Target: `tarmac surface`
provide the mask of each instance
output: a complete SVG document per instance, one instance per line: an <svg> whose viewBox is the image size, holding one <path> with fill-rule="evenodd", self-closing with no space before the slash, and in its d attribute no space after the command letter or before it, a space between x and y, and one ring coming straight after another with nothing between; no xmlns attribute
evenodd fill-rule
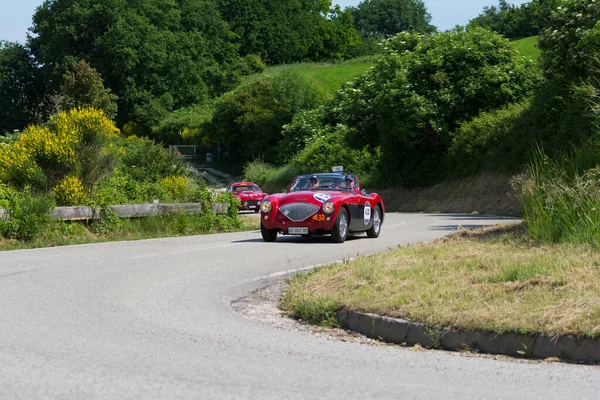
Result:
<svg viewBox="0 0 600 400"><path fill-rule="evenodd" d="M252 317L252 302L244 301L252 294L296 271L308 270L315 265L382 251L399 246L438 238L457 229L514 221L493 216L477 215L387 214L378 240L361 236L333 245L327 236L308 239L294 236L278 238L275 243L264 243L258 231L238 233L0 252L0 399L87 398L230 398L283 399L290 398L367 399L458 398L600 399L600 368L596 366L523 361L500 357L486 357L442 351L417 351L413 348L375 344L365 339L345 340L333 339L330 333L319 334L273 312L267 317Z"/></svg>

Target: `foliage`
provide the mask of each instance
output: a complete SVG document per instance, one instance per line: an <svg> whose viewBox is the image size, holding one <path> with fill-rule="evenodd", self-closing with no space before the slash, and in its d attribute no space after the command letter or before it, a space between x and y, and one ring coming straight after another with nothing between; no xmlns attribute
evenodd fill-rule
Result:
<svg viewBox="0 0 600 400"><path fill-rule="evenodd" d="M524 218L529 235L542 242L561 242L584 243L600 246L600 215L597 211L600 206L600 169L596 167L585 169L581 168L581 158L589 160L591 155L596 161L600 159L600 147L596 141L592 141L587 147L581 147L552 160L545 155L544 151L540 149L525 173L515 180L515 185L520 189L520 196L524 210Z"/></svg>
<svg viewBox="0 0 600 400"><path fill-rule="evenodd" d="M347 11L343 11L338 7L331 8L331 0L306 1L300 0L218 0L217 4L221 14L240 38L240 55L245 56L251 54L259 55L267 64L277 64L297 62L307 60L324 60L342 58L352 46L356 44L358 38L353 28L351 14Z"/></svg>
<svg viewBox="0 0 600 400"><path fill-rule="evenodd" d="M67 176L53 188L53 194L57 204L60 205L81 205L85 203L86 197L83 185L80 179L74 176Z"/></svg>
<svg viewBox="0 0 600 400"><path fill-rule="evenodd" d="M276 167L272 165L267 164L263 161L259 159L248 163L244 167L243 175L245 179L256 183L261 187L264 192L268 193L281 192L288 189L294 177L299 174L294 169L292 164L286 164L280 167Z"/></svg>
<svg viewBox="0 0 600 400"><path fill-rule="evenodd" d="M210 102L203 105L197 105L176 110L168 114L154 126L152 136L159 142L171 144L199 144L205 142L211 143L214 140L207 134L207 128L212 118L213 106Z"/></svg>
<svg viewBox="0 0 600 400"><path fill-rule="evenodd" d="M562 0L532 0L519 6L511 5L505 0L499 0L499 6L484 7L482 13L477 17L470 21L471 24L490 29L508 38L522 38L540 34L544 29L548 27L552 12L562 3Z"/></svg>
<svg viewBox="0 0 600 400"><path fill-rule="evenodd" d="M14 130L21 130L36 120L38 108L43 94L43 87L36 64L29 49L17 43L4 42L0 40L0 134L10 133Z"/></svg>
<svg viewBox="0 0 600 400"><path fill-rule="evenodd" d="M435 27L430 24L431 20L431 16L428 12L422 0L362 0L357 7L351 7L355 28L365 37L371 37L388 38L405 31L416 31L422 33L429 33L435 31Z"/></svg>
<svg viewBox="0 0 600 400"><path fill-rule="evenodd" d="M340 165L344 166L344 170L357 174L364 178L375 170L378 164L378 152L369 152L366 148L360 149L352 148L345 142L345 138L348 134L348 128L341 124L334 127L327 127L324 132L314 137L314 141L296 155L291 162L295 171L299 174L305 174L315 172L323 172L330 171L332 166L336 165Z"/></svg>
<svg viewBox="0 0 600 400"><path fill-rule="evenodd" d="M249 75L257 73L261 73L265 70L267 66L262 60L259 55L253 54L248 54L242 58L245 66L244 71L244 75Z"/></svg>
<svg viewBox="0 0 600 400"><path fill-rule="evenodd" d="M8 218L4 219L0 222L0 233L7 238L29 241L35 238L50 222L51 218L49 212L53 206L52 201L47 197L33 195L28 189L22 192L4 191L0 195L4 195L8 203Z"/></svg>
<svg viewBox="0 0 600 400"><path fill-rule="evenodd" d="M312 110L304 110L299 112L294 115L291 122L282 127L280 149L283 161L288 162L300 151L306 147L309 143L314 141L325 134L325 125L326 111L324 107L320 107Z"/></svg>
<svg viewBox="0 0 600 400"><path fill-rule="evenodd" d="M387 181L408 184L424 184L440 178L446 153L451 141L451 134L462 122L473 118L483 111L490 111L516 101L530 94L538 82L538 74L533 62L520 56L507 40L487 30L475 27L465 30L460 28L435 35L423 36L413 33L400 33L386 43L384 55L376 65L356 81L339 92L333 112L336 118L348 127L349 144L359 148L365 145L381 148L381 170Z"/></svg>
<svg viewBox="0 0 600 400"><path fill-rule="evenodd" d="M166 149L157 145L151 139L134 137L129 137L119 141L118 145L123 148L123 153L117 166L119 172L125 175L135 182L156 182L166 177L176 175L183 175L183 166L178 158Z"/></svg>
<svg viewBox="0 0 600 400"><path fill-rule="evenodd" d="M539 40L539 46L542 51L540 61L545 76L549 79L557 79L562 78L567 80L574 81L591 76L597 67L594 56L598 53L600 46L600 27L597 23L600 18L600 3L578 0L564 0L552 15L549 25L544 31Z"/></svg>
<svg viewBox="0 0 600 400"><path fill-rule="evenodd" d="M105 88L101 77L97 71L84 61L81 61L72 65L69 71L63 75L63 81L58 94L54 96L54 101L57 111L67 111L74 108L92 107L103 111L108 118L112 119L116 116L117 108L117 96L111 93L111 89Z"/></svg>
<svg viewBox="0 0 600 400"><path fill-rule="evenodd" d="M525 112L530 105L530 100L519 103L515 103L501 109L482 113L477 117L461 125L452 135L452 143L448 151L449 165L454 175L465 176L485 171L512 171L520 169L528 157L529 148L525 146L518 146L520 135L528 132L515 132L520 119L524 117Z"/></svg>
<svg viewBox="0 0 600 400"><path fill-rule="evenodd" d="M121 0L108 0L100 2L91 2L87 0L56 0L44 2L34 13L29 45L37 61L42 64L50 92L54 91L61 77L74 61L85 60L104 78L105 85L118 96L118 124L136 119L144 133L148 134L154 122L153 117L159 118L175 109L202 102L231 88L237 81L241 63L234 35L221 17L214 1L210 0L173 1L169 0L142 0L133 2Z"/></svg>
<svg viewBox="0 0 600 400"><path fill-rule="evenodd" d="M67 176L77 176L86 190L90 190L96 182L110 171L114 158L109 142L117 137L119 132L112 122L100 111L92 109L74 109L51 118L45 126L31 126L13 142L0 148L0 179L19 188L29 185L39 191L48 192Z"/></svg>
<svg viewBox="0 0 600 400"><path fill-rule="evenodd" d="M280 160L282 155L279 149L280 133L282 126L289 122L294 114L299 111L316 107L320 101L315 89L296 73L292 71L286 71L272 78L266 76L242 86L235 91L227 94L216 101L210 133L219 139L229 153L229 159L234 159L238 162L244 163L258 157L262 157L266 162L275 162Z"/></svg>

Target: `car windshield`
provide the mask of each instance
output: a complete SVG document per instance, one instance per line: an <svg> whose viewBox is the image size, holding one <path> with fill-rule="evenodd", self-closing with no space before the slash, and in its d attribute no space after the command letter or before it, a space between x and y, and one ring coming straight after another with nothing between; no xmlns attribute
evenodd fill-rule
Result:
<svg viewBox="0 0 600 400"><path fill-rule="evenodd" d="M299 176L292 186L291 191L317 190L338 190L347 191L351 189L344 180L345 176L340 174L318 174L314 175ZM317 179L314 179L315 175Z"/></svg>
<svg viewBox="0 0 600 400"><path fill-rule="evenodd" d="M258 186L254 185L245 185L243 186L237 186L232 188L232 192L240 193L241 192L249 191L260 192L260 188Z"/></svg>

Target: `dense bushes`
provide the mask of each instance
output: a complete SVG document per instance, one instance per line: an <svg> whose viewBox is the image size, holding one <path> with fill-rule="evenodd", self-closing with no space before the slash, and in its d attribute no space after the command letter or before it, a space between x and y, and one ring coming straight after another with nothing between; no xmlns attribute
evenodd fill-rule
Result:
<svg viewBox="0 0 600 400"><path fill-rule="evenodd" d="M100 110L83 109L60 113L43 126L31 126L13 142L0 148L0 179L20 189L28 185L42 192L48 192L54 189L59 190L56 185L62 185L66 176L77 177L86 190L90 190L97 180L109 173L115 160L114 148L109 145L110 141L116 138L119 132Z"/></svg>
<svg viewBox="0 0 600 400"><path fill-rule="evenodd" d="M251 82L224 96L216 101L215 110L209 131L224 145L229 155L229 159L242 164L259 157L270 163L279 162L282 158L279 147L281 127L291 121L293 115L299 111L316 107L321 101L316 90L299 75L291 70L287 70L272 78L267 76Z"/></svg>
<svg viewBox="0 0 600 400"><path fill-rule="evenodd" d="M356 146L367 145L381 148L381 165L388 183L422 184L434 181L442 176L444 162L451 140L450 134L464 121L471 119L483 111L490 111L519 100L531 93L538 81L537 70L531 61L520 57L508 41L500 36L480 28L472 28L467 31L460 29L429 36L405 33L397 35L387 43L385 54L375 67L339 93L334 113L341 122L349 127L349 141Z"/></svg>

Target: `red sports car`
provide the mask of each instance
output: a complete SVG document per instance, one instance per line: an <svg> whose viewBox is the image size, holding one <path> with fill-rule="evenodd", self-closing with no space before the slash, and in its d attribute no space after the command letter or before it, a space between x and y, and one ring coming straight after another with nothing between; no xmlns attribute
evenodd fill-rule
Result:
<svg viewBox="0 0 600 400"><path fill-rule="evenodd" d="M262 191L258 185L252 182L235 182L226 190L231 193L240 200L238 205L238 209L243 210L254 210L257 214L260 210L260 203L267 194L262 192Z"/></svg>
<svg viewBox="0 0 600 400"><path fill-rule="evenodd" d="M290 189L289 193L275 194L265 197L261 203L261 233L264 240L268 242L275 241L278 233L290 235L301 235L307 237L314 234L330 234L333 242L340 243L345 241L348 234L364 232L371 238L375 238L379 236L384 216L384 205L380 196L375 193L368 194L361 192L358 178L353 175L345 175L338 173L322 173L305 175L296 177Z"/></svg>

